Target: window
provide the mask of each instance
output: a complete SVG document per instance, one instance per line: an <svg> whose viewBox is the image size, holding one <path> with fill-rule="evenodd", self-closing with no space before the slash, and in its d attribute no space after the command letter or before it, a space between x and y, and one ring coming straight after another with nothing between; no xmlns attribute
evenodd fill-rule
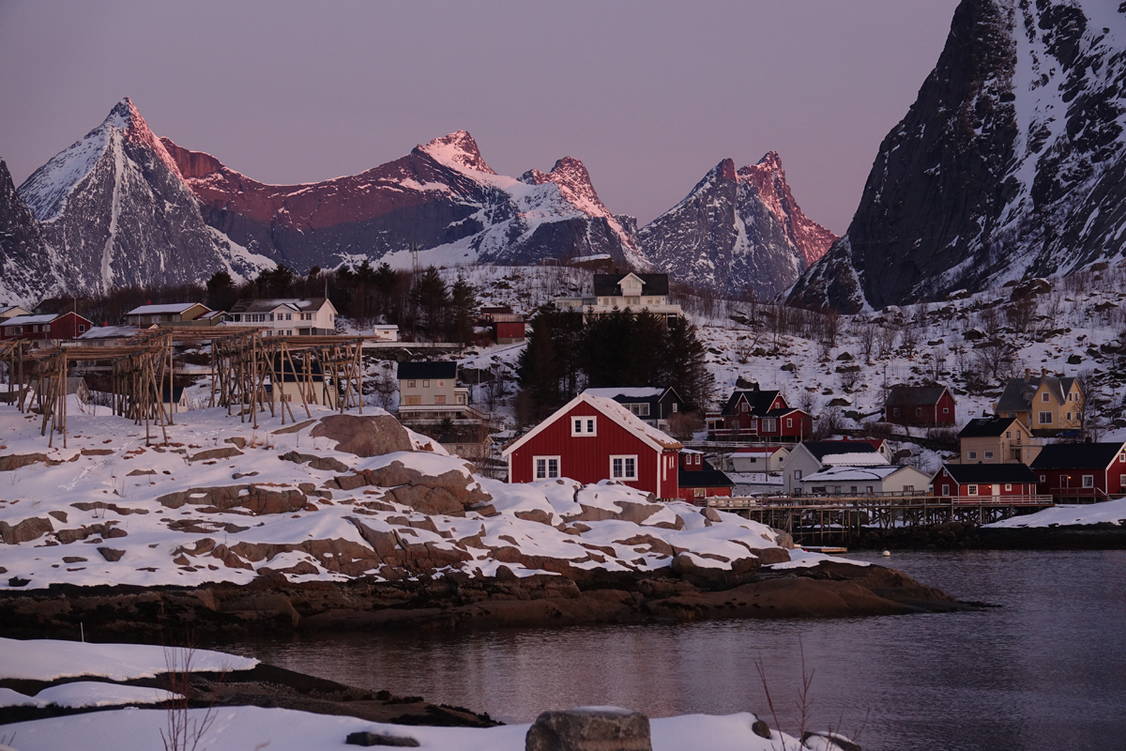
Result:
<svg viewBox="0 0 1126 751"><path fill-rule="evenodd" d="M792 418L786 418L786 427L788 428L792 428Z"/></svg>
<svg viewBox="0 0 1126 751"><path fill-rule="evenodd" d="M988 450L984 452L984 458L988 459L992 459L994 455L994 451Z"/></svg>
<svg viewBox="0 0 1126 751"><path fill-rule="evenodd" d="M671 412L676 413L678 412L678 403L674 401L675 402L672 402L670 406L671 408Z"/></svg>
<svg viewBox="0 0 1126 751"><path fill-rule="evenodd" d="M1004 491L1008 492L1012 491L1012 484L1008 483L1006 483L1004 487Z"/></svg>
<svg viewBox="0 0 1126 751"><path fill-rule="evenodd" d="M543 479L558 478L560 475L560 456L535 456L533 460L534 476L536 480Z"/></svg>
<svg viewBox="0 0 1126 751"><path fill-rule="evenodd" d="M945 414L949 414L949 408L947 407L943 407L942 411L944 415Z"/></svg>
<svg viewBox="0 0 1126 751"><path fill-rule="evenodd" d="M407 381L407 387L410 388L416 388L416 381L412 379Z"/></svg>
<svg viewBox="0 0 1126 751"><path fill-rule="evenodd" d="M647 403L631 403L626 405L630 412L640 417L648 417L650 414L650 405Z"/></svg>
<svg viewBox="0 0 1126 751"><path fill-rule="evenodd" d="M706 497L706 488L693 488L693 496L696 498L702 498Z"/></svg>
<svg viewBox="0 0 1126 751"><path fill-rule="evenodd" d="M1048 402L1050 398L1048 393L1044 392L1042 395L1042 402Z"/></svg>
<svg viewBox="0 0 1126 751"><path fill-rule="evenodd" d="M945 483L941 487L941 495L946 496L950 496L950 485Z"/></svg>
<svg viewBox="0 0 1126 751"><path fill-rule="evenodd" d="M410 406L417 406L421 405L421 397L416 395L412 396L406 396L405 401L405 405Z"/></svg>
<svg viewBox="0 0 1126 751"><path fill-rule="evenodd" d="M793 479L797 481L801 481L803 474L801 469L794 469L793 472Z"/></svg>
<svg viewBox="0 0 1126 751"><path fill-rule="evenodd" d="M637 480L637 459L636 455L615 455L610 457L610 478L617 480Z"/></svg>
<svg viewBox="0 0 1126 751"><path fill-rule="evenodd" d="M596 436L596 417L585 416L587 417L572 417L571 420L572 425L571 434L574 437Z"/></svg>
<svg viewBox="0 0 1126 751"><path fill-rule="evenodd" d="M776 418L763 418L761 421L761 429L763 433L771 433L777 431L777 422Z"/></svg>
<svg viewBox="0 0 1126 751"><path fill-rule="evenodd" d="M1082 475L1082 487L1087 488L1094 488L1094 476L1085 474L1086 475Z"/></svg>
<svg viewBox="0 0 1126 751"><path fill-rule="evenodd" d="M1038 418L1040 424L1050 424L1052 421L1052 413L1047 411L1040 411Z"/></svg>
<svg viewBox="0 0 1126 751"><path fill-rule="evenodd" d="M749 411L749 406L750 405L745 402L743 402L740 406L740 411L744 413L750 412Z"/></svg>
<svg viewBox="0 0 1126 751"><path fill-rule="evenodd" d="M970 450L972 451L969 451L969 458L972 459L976 459L977 457L977 453L978 452Z"/></svg>
<svg viewBox="0 0 1126 751"><path fill-rule="evenodd" d="M1044 474L1040 474L1039 477L1039 482L1042 483L1046 483L1047 481L1047 476Z"/></svg>
<svg viewBox="0 0 1126 751"><path fill-rule="evenodd" d="M422 383L422 387L425 388L430 388L430 381L428 380L423 380Z"/></svg>
<svg viewBox="0 0 1126 751"><path fill-rule="evenodd" d="M978 495L978 487L975 483L967 486L967 495Z"/></svg>
<svg viewBox="0 0 1126 751"><path fill-rule="evenodd" d="M854 486L850 486L850 492L854 494L856 494L858 489L858 486L852 485Z"/></svg>
<svg viewBox="0 0 1126 751"><path fill-rule="evenodd" d="M1011 437L1011 431L1006 431L1005 433L1005 437L1006 439L1010 439Z"/></svg>
<svg viewBox="0 0 1126 751"><path fill-rule="evenodd" d="M1126 489L1126 474L1121 474L1120 477L1120 485L1122 489Z"/></svg>
<svg viewBox="0 0 1126 751"><path fill-rule="evenodd" d="M1072 414L1071 412L1067 412L1066 414L1066 418L1069 422L1072 418Z"/></svg>
<svg viewBox="0 0 1126 751"><path fill-rule="evenodd" d="M446 404L446 395L435 395L435 404L442 405Z"/></svg>
<svg viewBox="0 0 1126 751"><path fill-rule="evenodd" d="M867 493L872 494L874 491L874 487L870 485L865 487L867 488L866 489Z"/></svg>

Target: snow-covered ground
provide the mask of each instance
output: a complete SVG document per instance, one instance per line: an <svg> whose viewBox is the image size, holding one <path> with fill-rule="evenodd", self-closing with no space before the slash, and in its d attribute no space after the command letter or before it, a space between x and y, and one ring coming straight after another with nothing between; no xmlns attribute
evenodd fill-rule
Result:
<svg viewBox="0 0 1126 751"><path fill-rule="evenodd" d="M350 733L366 731L416 739L419 748L435 751L523 751L529 724L479 728L404 726L370 722L356 718L326 715L275 708L243 707L220 707L213 710L215 719L201 747L216 749L282 751L339 751ZM1 735L14 737L16 751L59 751L63 749L112 749L130 751L160 747L160 730L167 728L167 713L162 710L129 709L104 711L5 725ZM760 737L750 729L757 718L750 712L724 716L692 715L652 719L651 728L653 751L686 751L705 748L711 751L777 751L781 748L802 751L828 747L821 745L804 746L794 737L774 731L772 740ZM202 718L208 709L189 709L189 722Z"/></svg>
<svg viewBox="0 0 1126 751"><path fill-rule="evenodd" d="M568 479L513 485L474 475L469 465L423 436L407 432L412 449L363 458L339 449L333 438L312 436L319 420L284 429L277 418L262 416L258 430L218 409L184 412L168 430L169 445L145 445L144 428L101 411L97 416L71 409L67 448L48 448L35 418L5 405L0 407L0 461L17 468L0 471L0 532L4 540L0 588L38 589L53 584L197 585L217 581L248 582L260 574L279 571L293 581L346 580L359 575L399 579L418 567L436 574L459 570L474 576L492 576L502 564L519 577L595 569L642 572L667 567L675 553L692 553L697 565L724 569L758 549L779 546L777 532L732 514L707 515L688 503L652 503L644 493L614 483L582 486ZM428 496L444 497L443 486L458 499L441 514L417 510L419 486L432 488Z"/></svg>
<svg viewBox="0 0 1126 751"><path fill-rule="evenodd" d="M250 670L259 663L254 659L211 650L132 644L103 644L49 639L25 640L0 637L0 679L51 681L63 678L95 676L115 681L124 681L151 677L174 669L184 672Z"/></svg>
<svg viewBox="0 0 1126 751"><path fill-rule="evenodd" d="M986 528L1044 528L1069 525L1084 526L1098 524L1117 524L1126 527L1126 498L1091 504L1060 505L1027 515L1017 516L985 525Z"/></svg>

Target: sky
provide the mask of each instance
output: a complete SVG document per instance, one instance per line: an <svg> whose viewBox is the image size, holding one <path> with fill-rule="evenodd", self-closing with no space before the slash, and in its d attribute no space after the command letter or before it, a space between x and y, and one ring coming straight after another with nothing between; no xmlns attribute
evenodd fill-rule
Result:
<svg viewBox="0 0 1126 751"><path fill-rule="evenodd" d="M0 0L0 153L18 184L45 161L95 127L122 96L131 96L154 131L187 148L209 152L234 169L269 183L307 182L357 172L402 156L417 144L460 128L472 132L486 160L501 174L518 175L531 167L546 169L567 154L583 160L605 205L646 222L677 203L721 158L752 164L770 149L780 152L792 190L808 216L840 234L847 228L881 139L906 112L942 49L957 0L667 0L381 1L196 0L175 3L146 0Z"/></svg>

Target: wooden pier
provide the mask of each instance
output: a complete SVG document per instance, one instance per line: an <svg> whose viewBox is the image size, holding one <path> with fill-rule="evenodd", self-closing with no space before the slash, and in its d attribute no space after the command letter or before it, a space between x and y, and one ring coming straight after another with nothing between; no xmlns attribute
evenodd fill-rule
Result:
<svg viewBox="0 0 1126 751"><path fill-rule="evenodd" d="M981 496L974 498L954 498L929 495L885 495L881 496L813 496L760 498L718 497L706 500L709 507L738 514L791 534L796 542L815 544L844 544L852 542L875 530L924 529L954 523L978 526L1022 514L1040 510L1055 505L1050 495Z"/></svg>

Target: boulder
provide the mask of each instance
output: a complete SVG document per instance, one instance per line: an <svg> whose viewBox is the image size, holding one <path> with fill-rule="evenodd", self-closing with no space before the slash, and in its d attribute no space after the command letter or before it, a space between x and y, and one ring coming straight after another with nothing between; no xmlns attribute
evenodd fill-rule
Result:
<svg viewBox="0 0 1126 751"><path fill-rule="evenodd" d="M206 450L195 454L190 457L189 461L197 461L214 460L232 457L242 455L243 452L233 446L224 447Z"/></svg>
<svg viewBox="0 0 1126 751"><path fill-rule="evenodd" d="M608 707L543 712L528 730L525 740L525 751L652 751L648 717L640 713Z"/></svg>
<svg viewBox="0 0 1126 751"><path fill-rule="evenodd" d="M409 435L404 427L393 417L389 415L357 416L340 414L323 417L310 433L314 437L326 437L336 442L336 450L364 457L375 456L400 451L409 451L413 449Z"/></svg>
<svg viewBox="0 0 1126 751"><path fill-rule="evenodd" d="M124 557L126 551L107 547L98 547L97 550L107 562L115 562Z"/></svg>
<svg viewBox="0 0 1126 751"><path fill-rule="evenodd" d="M56 462L51 462L45 454L41 453L33 454L17 454L0 456L0 471L12 471L31 464L39 462L48 463L58 463Z"/></svg>
<svg viewBox="0 0 1126 751"><path fill-rule="evenodd" d="M369 731L352 732L346 737L345 744L365 747L379 746L390 747L420 747L419 741L412 737L394 735Z"/></svg>

